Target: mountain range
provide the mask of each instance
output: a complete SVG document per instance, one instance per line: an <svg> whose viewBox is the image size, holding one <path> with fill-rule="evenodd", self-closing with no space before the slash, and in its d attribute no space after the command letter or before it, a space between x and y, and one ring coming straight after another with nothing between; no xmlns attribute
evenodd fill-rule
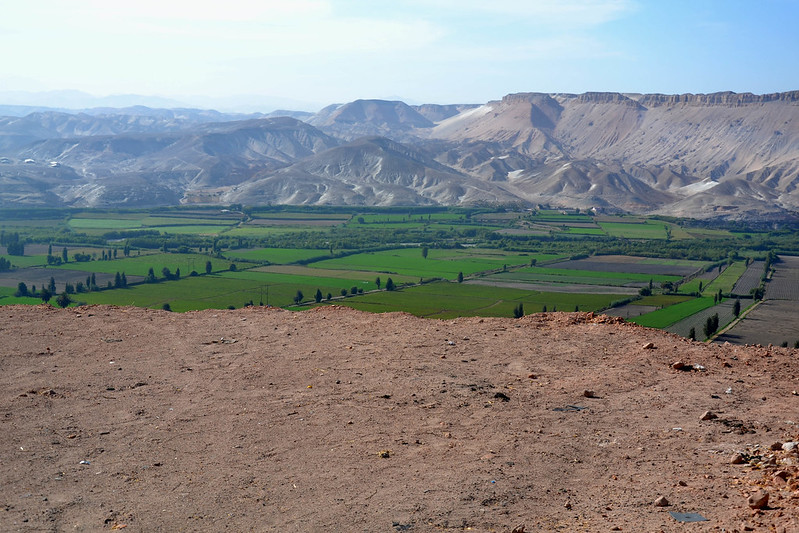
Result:
<svg viewBox="0 0 799 533"><path fill-rule="evenodd" d="M199 109L105 108L68 112L38 108L22 117L19 109L0 117L0 207L39 206L131 207L182 204L452 205L539 205L700 218L776 220L795 218L799 205L799 91L763 95L731 93L669 95L605 93L562 94L520 93L482 104L408 105L400 101L362 100L328 106L318 112L280 111L269 114L231 114Z"/></svg>

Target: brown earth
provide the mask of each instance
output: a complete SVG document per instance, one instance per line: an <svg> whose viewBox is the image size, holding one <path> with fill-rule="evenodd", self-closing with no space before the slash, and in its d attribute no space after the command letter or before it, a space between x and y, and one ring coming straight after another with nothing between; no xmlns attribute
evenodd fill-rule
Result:
<svg viewBox="0 0 799 533"><path fill-rule="evenodd" d="M799 440L796 350L707 345L587 313L549 313L514 319L467 318L445 321L420 319L404 314L375 315L334 307L299 313L263 308L178 314L135 308L91 307L68 309L17 306L0 308L0 404L3 410L0 437L0 530L5 531L423 531L459 530L486 531L797 531L798 455L771 445ZM771 494L766 509L750 510L746 498L763 487ZM700 513L707 521L683 524L669 512ZM704 370L674 370L673 362L704 366ZM661 496L669 501L664 507L653 504ZM745 464L730 464L736 452ZM701 421L706 410L718 417Z"/></svg>

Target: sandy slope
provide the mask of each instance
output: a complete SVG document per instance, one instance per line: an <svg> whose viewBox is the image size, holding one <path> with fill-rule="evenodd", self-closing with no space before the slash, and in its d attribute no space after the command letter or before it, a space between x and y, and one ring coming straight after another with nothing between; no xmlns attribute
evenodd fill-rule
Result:
<svg viewBox="0 0 799 533"><path fill-rule="evenodd" d="M3 410L0 437L0 531L94 531L124 528L128 531L434 531L446 530L525 531L740 531L745 527L797 531L797 455L768 446L799 439L794 350L707 345L585 313L554 313L511 319L425 320L402 314L373 315L335 307L300 313L261 308L179 314L132 308L94 307L63 310L23 306L0 308L0 404ZM736 451L765 459L774 453L776 466L730 465ZM753 512L746 497L763 485L770 491L770 508ZM679 524L668 511L700 513L708 522ZM669 365L677 360L706 367L704 371L677 371ZM671 503L664 508L652 504L661 495ZM719 418L699 420L708 409Z"/></svg>

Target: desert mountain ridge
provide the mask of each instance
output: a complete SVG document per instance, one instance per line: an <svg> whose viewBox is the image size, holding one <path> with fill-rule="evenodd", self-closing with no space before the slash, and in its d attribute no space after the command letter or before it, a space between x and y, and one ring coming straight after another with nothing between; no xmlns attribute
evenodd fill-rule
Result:
<svg viewBox="0 0 799 533"><path fill-rule="evenodd" d="M405 205L542 204L617 212L729 219L794 219L799 202L799 91L759 95L730 92L676 95L593 92L578 94L516 93L482 104L408 105L400 101L362 100L328 106L314 114L288 111L250 115L233 115L201 110L104 109L76 114L40 110L22 117L0 117L0 206L41 205L84 206L141 206L202 203L249 203L345 205Z"/></svg>

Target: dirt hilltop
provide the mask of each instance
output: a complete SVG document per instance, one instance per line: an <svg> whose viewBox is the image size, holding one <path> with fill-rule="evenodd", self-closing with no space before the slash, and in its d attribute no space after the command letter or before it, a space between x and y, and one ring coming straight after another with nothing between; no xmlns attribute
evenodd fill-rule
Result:
<svg viewBox="0 0 799 533"><path fill-rule="evenodd" d="M439 322L397 313L378 315L333 307L298 313L266 308L178 313L132 308L98 307L69 308L13 306L0 308L0 403L3 415L0 430L0 530L5 531L442 531L694 531L798 531L799 473L796 349L707 345L591 313L541 313L519 319L465 318ZM749 499L764 489L770 496L763 509L751 509ZM708 520L686 524L678 520L701 517Z"/></svg>

